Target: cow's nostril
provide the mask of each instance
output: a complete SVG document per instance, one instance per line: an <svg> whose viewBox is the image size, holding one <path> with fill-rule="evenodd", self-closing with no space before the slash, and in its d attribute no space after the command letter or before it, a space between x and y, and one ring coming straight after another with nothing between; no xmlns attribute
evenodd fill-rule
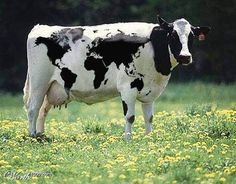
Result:
<svg viewBox="0 0 236 184"><path fill-rule="evenodd" d="M187 64L190 63L191 59L191 56L179 55L178 59L177 59L179 63L183 64Z"/></svg>
<svg viewBox="0 0 236 184"><path fill-rule="evenodd" d="M180 55L179 58L185 60L190 60L190 56L188 56Z"/></svg>

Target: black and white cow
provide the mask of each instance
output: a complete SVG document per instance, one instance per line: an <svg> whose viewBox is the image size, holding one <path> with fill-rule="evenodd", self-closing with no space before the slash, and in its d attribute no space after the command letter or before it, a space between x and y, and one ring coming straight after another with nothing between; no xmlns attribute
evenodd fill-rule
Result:
<svg viewBox="0 0 236 184"><path fill-rule="evenodd" d="M24 100L28 115L30 136L35 136L44 132L44 125L46 116L52 105L55 106L67 105L70 101L74 100L91 104L109 99L117 96L121 96L126 123L125 128L125 138L131 137L131 126L135 119L135 102L137 98L142 104L146 135L152 131L153 106L154 101L158 98L165 88L171 75L171 72L177 64L187 65L192 62L192 58L191 51L194 37L204 41L205 36L209 31L210 27L194 27L186 20L182 18L170 23L158 17L160 25L156 24L135 22L133 23L125 23L107 24L94 26L64 27L58 26L36 25L31 31L28 36L27 45L28 71L24 89Z"/></svg>

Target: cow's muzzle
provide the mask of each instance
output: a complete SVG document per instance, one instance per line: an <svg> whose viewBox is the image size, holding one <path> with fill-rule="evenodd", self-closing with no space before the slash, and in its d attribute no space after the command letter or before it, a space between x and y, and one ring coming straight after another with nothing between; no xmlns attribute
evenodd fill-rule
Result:
<svg viewBox="0 0 236 184"><path fill-rule="evenodd" d="M179 55L178 59L177 57L177 62L181 63L179 64L187 65L191 63L192 61L192 60L191 56Z"/></svg>

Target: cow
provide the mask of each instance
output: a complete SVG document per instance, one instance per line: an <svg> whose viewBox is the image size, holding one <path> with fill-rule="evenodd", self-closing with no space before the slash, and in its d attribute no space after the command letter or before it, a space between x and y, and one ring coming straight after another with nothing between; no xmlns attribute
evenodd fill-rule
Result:
<svg viewBox="0 0 236 184"><path fill-rule="evenodd" d="M158 15L159 24L136 22L107 24L92 26L82 26L70 27L39 25L34 26L28 36L27 43L27 50L28 68L23 97L29 123L29 130L30 136L35 137L42 135L44 132L44 127L45 119L51 107L65 105L74 100L88 104L92 104L110 99L114 97L120 96L123 107L125 122L125 139L131 138L131 126L135 119L135 104L136 100L141 102L143 111L145 130L145 134L149 134L152 130L153 112L154 101L159 97L165 88L170 78L172 70L178 65L187 65L192 63L192 47L194 38L198 38L199 41L204 40L211 27L194 27L188 21L183 18L175 20L173 23L169 23Z"/></svg>

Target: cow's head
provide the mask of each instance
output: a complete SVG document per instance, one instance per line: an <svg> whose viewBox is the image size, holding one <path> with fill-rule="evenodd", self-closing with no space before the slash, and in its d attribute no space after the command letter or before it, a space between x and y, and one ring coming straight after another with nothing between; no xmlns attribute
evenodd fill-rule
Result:
<svg viewBox="0 0 236 184"><path fill-rule="evenodd" d="M167 32L167 38L169 47L174 57L177 61L177 62L181 64L186 65L190 64L192 61L192 56L191 51L192 53L192 47L194 38L196 38L200 41L201 41L205 40L205 36L207 35L210 30L210 27L195 27L191 25L188 21L182 18L177 20L172 23L167 22L162 18L158 16L159 24L160 22L160 27Z"/></svg>

